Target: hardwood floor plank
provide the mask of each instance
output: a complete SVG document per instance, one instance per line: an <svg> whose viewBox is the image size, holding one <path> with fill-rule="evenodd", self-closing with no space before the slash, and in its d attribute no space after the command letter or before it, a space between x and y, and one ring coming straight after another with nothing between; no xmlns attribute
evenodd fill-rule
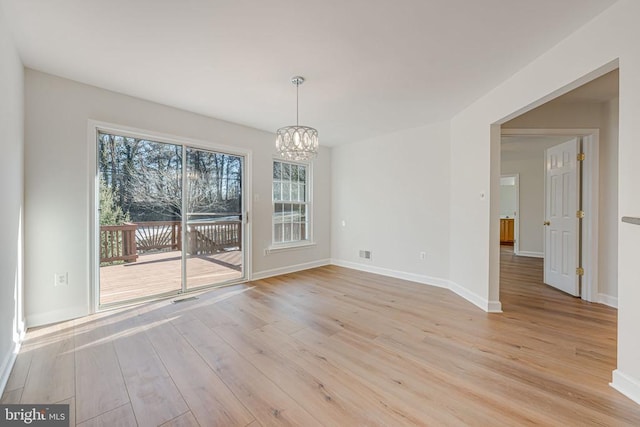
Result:
<svg viewBox="0 0 640 427"><path fill-rule="evenodd" d="M69 426L76 426L76 412L75 397L74 397L58 402L54 402L57 404L65 404L69 405Z"/></svg>
<svg viewBox="0 0 640 427"><path fill-rule="evenodd" d="M6 385L5 388L5 392L24 388L31 363L33 353L29 351L21 351L17 356L12 370Z"/></svg>
<svg viewBox="0 0 640 427"><path fill-rule="evenodd" d="M133 427L137 426L137 422L130 404L127 404L111 410L91 419L85 421L76 425L79 427Z"/></svg>
<svg viewBox="0 0 640 427"><path fill-rule="evenodd" d="M32 353L32 357L21 399L21 403L48 403L60 401L75 396L74 326L72 322L66 322L37 330L30 337L29 335L22 351Z"/></svg>
<svg viewBox="0 0 640 427"><path fill-rule="evenodd" d="M2 395L2 396L0 400L0 403L5 404L19 404L20 402L23 390L22 388L18 388L20 389L16 389L5 391Z"/></svg>
<svg viewBox="0 0 640 427"><path fill-rule="evenodd" d="M128 329L136 331L132 334L117 338L114 342L116 352L125 381L132 407L138 421L139 426L157 426L175 418L188 411L188 407L172 380L141 327L137 326L133 320L122 326Z"/></svg>
<svg viewBox="0 0 640 427"><path fill-rule="evenodd" d="M287 394L276 384L272 382L242 356L234 350L210 329L201 322L197 320L186 323L181 323L176 326L184 336L235 395L244 403L247 408L262 425L312 426L321 424Z"/></svg>
<svg viewBox="0 0 640 427"><path fill-rule="evenodd" d="M169 321L151 326L145 331L155 349L196 419L202 426L213 425L243 426L254 420L253 416L191 346L187 340L178 332Z"/></svg>
<svg viewBox="0 0 640 427"><path fill-rule="evenodd" d="M200 425L195 418L191 412L189 411L161 425L161 427L200 427Z"/></svg>
<svg viewBox="0 0 640 427"><path fill-rule="evenodd" d="M398 409L385 402L384 398L366 385L361 379L344 369L338 368L327 361L324 357L313 350L304 346L273 326L269 325L249 334L255 344L260 346L261 351L257 353L261 356L272 354L275 362L291 364L312 378L317 385L322 398L331 397L330 402L338 401L343 409L353 416L357 416L356 421L350 425L399 425L414 424Z"/></svg>
<svg viewBox="0 0 640 427"><path fill-rule="evenodd" d="M474 422L480 425L509 425L487 415L486 411L479 410L480 405L467 395L458 394L455 402L448 397L449 388L441 381L420 371L413 363L397 354L387 354L381 347L365 342L349 332L342 332L330 337L324 337L311 330L304 330L293 334L294 338L318 351L324 349L327 358L361 377L367 376L367 381L370 386L384 390L390 400L399 398L407 405L404 410L407 417L411 414L430 423L441 425L469 425ZM430 387L423 387L426 382Z"/></svg>
<svg viewBox="0 0 640 427"><path fill-rule="evenodd" d="M359 419L345 407L343 399L339 392L295 363L291 359L283 357L268 343L251 333L239 333L228 328L217 328L215 332L224 339L225 335L232 340L226 341L263 374L306 409L314 418L326 425L357 425ZM246 350L253 347L256 351Z"/></svg>
<svg viewBox="0 0 640 427"><path fill-rule="evenodd" d="M114 324L113 317L117 318L119 314L115 312L110 315L104 315L93 322L87 324L83 320L79 320L76 327L75 346L76 412L76 416L79 423L88 420L129 403L129 397L114 346L113 336L117 333L118 323Z"/></svg>
<svg viewBox="0 0 640 427"><path fill-rule="evenodd" d="M246 311L250 313L264 322L264 325L268 324L276 327L286 333L292 333L304 328L305 326L290 320L285 316L282 315L278 310L259 302L250 294L244 295L240 298L233 298L229 299L229 303L237 307L241 307Z"/></svg>

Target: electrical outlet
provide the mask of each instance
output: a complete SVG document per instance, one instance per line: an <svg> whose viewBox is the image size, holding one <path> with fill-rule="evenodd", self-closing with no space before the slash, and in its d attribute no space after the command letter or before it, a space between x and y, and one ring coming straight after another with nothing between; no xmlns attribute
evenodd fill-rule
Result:
<svg viewBox="0 0 640 427"><path fill-rule="evenodd" d="M66 273L55 273L54 276L54 286L67 286L68 284L68 273L64 272Z"/></svg>
<svg viewBox="0 0 640 427"><path fill-rule="evenodd" d="M420 261L421 260L426 260L427 258L427 253L425 251L421 251L419 254Z"/></svg>

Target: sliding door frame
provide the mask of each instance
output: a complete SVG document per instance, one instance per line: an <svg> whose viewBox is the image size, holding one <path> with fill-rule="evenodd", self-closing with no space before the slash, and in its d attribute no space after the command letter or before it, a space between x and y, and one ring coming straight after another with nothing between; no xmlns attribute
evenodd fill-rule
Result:
<svg viewBox="0 0 640 427"><path fill-rule="evenodd" d="M243 277L228 284L245 282L251 280L252 221L250 216L252 212L251 202L252 164L252 154L251 150L210 141L200 140L141 129L89 119L87 129L88 157L89 207L89 218L90 276L89 280L90 286L87 303L90 314L113 307L100 307L99 281L100 265L98 246L99 232L99 218L98 208L99 204L97 154L97 146L98 132L102 132L131 137L145 139L156 142L174 144L182 147L184 164L184 154L186 147L224 154L243 157L242 184L242 221L241 225L242 241L242 255ZM207 287L200 287L184 291L186 284L183 282L179 293L173 293L165 297L175 296L184 293L201 291ZM120 306L141 301L124 301ZM185 273L183 264L182 273L183 280ZM160 299L165 295L153 296ZM183 221L186 212L182 212ZM185 177L183 172L183 189Z"/></svg>

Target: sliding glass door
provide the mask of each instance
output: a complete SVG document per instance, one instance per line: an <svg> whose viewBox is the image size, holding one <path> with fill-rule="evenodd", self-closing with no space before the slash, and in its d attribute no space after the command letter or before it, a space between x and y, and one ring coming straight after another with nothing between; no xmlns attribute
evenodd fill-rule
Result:
<svg viewBox="0 0 640 427"><path fill-rule="evenodd" d="M96 242L99 249L99 306L108 306L165 295L177 294L191 289L238 281L244 278L243 261L243 203L242 186L244 157L240 156L196 149L179 144L154 141L104 131L98 133L98 195L99 237Z"/></svg>
<svg viewBox="0 0 640 427"><path fill-rule="evenodd" d="M243 157L191 148L186 148L186 177L187 181L186 208L186 284L189 289L206 286L213 282L236 280L243 277L242 225L242 183Z"/></svg>

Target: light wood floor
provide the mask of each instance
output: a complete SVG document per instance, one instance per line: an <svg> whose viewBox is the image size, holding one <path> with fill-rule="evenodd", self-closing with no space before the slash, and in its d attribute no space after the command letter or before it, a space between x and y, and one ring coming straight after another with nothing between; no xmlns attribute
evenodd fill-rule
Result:
<svg viewBox="0 0 640 427"><path fill-rule="evenodd" d="M181 289L182 280L181 271L181 251L172 251L141 255L136 262L100 267L100 305L117 303L172 292L176 292ZM187 288L190 289L242 278L242 252L238 250L217 253L209 255L197 255L188 257L186 266L187 276Z"/></svg>
<svg viewBox="0 0 640 427"><path fill-rule="evenodd" d="M502 292L505 314L486 314L449 291L332 266L219 289L199 295L199 299L173 304L165 300L29 331L1 401L32 403L70 402L74 424L85 426L262 426L452 425L505 426L532 425L566 426L605 425L640 425L640 407L608 386L616 355L616 310L601 305L585 303L541 284L540 260L513 257L508 250L503 252Z"/></svg>

